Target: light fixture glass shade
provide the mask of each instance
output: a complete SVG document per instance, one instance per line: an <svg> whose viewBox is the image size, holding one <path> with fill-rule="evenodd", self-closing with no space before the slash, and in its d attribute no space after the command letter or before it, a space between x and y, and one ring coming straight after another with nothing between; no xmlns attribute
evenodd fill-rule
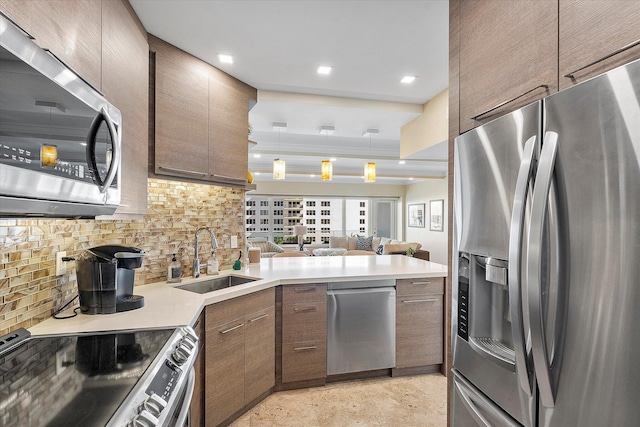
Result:
<svg viewBox="0 0 640 427"><path fill-rule="evenodd" d="M374 162L368 162L364 167L364 181L367 182L375 182L376 180L376 163Z"/></svg>
<svg viewBox="0 0 640 427"><path fill-rule="evenodd" d="M321 165L321 177L322 181L331 181L332 179L332 164L330 160L322 160Z"/></svg>
<svg viewBox="0 0 640 427"><path fill-rule="evenodd" d="M279 159L275 159L273 162L273 179L278 180L285 180L286 166L285 160Z"/></svg>

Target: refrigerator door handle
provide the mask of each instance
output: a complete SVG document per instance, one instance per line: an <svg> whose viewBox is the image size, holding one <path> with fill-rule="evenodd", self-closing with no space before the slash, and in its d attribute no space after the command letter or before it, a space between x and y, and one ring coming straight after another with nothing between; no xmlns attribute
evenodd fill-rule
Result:
<svg viewBox="0 0 640 427"><path fill-rule="evenodd" d="M529 306L529 321L531 332L532 349L534 364L542 405L551 408L555 406L555 393L551 380L549 353L547 348L544 330L541 277L542 265L542 249L545 219L548 211L548 204L550 188L554 170L558 144L558 134L554 132L545 132L532 198L531 219L529 230L528 244L529 254L527 261L527 278L526 283Z"/></svg>
<svg viewBox="0 0 640 427"><path fill-rule="evenodd" d="M528 396L532 396L533 384L531 360L526 350L526 342L523 318L522 279L521 256L522 258L523 236L527 191L534 172L535 164L534 158L536 150L536 136L532 136L526 142L524 146L523 158L519 170L515 190L511 222L509 242L509 269L508 273L509 301L515 359L515 366L520 385Z"/></svg>

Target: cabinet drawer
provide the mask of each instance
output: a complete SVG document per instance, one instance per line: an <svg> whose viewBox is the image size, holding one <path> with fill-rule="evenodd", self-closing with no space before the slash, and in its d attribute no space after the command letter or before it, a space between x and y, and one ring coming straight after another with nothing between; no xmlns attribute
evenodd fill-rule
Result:
<svg viewBox="0 0 640 427"><path fill-rule="evenodd" d="M326 302L327 294L326 296L327 284L307 284L305 285L291 285L283 286L283 304L309 303Z"/></svg>
<svg viewBox="0 0 640 427"><path fill-rule="evenodd" d="M403 368L443 363L443 295L420 295L414 296L398 297L396 301L396 311L397 315L396 324L396 368Z"/></svg>
<svg viewBox="0 0 640 427"><path fill-rule="evenodd" d="M241 318L248 314L256 312L267 307L275 306L275 295L274 288L261 291L225 301L208 306L206 310L205 325L205 329L208 330L215 328L217 326L235 319Z"/></svg>
<svg viewBox="0 0 640 427"><path fill-rule="evenodd" d="M282 383L322 378L326 377L326 341L311 341L286 344L282 344Z"/></svg>
<svg viewBox="0 0 640 427"><path fill-rule="evenodd" d="M444 294L444 278L440 277L432 277L428 278L398 279L396 282L397 292L397 296L416 295L440 295Z"/></svg>
<svg viewBox="0 0 640 427"><path fill-rule="evenodd" d="M283 305L282 314L283 312L283 323L282 342L289 343L303 341L313 341L320 340L324 341L326 338L326 301L319 303L295 304Z"/></svg>

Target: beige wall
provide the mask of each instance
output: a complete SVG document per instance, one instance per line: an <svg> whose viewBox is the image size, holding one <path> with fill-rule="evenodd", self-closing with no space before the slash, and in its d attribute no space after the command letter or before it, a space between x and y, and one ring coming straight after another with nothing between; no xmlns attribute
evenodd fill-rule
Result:
<svg viewBox="0 0 640 427"><path fill-rule="evenodd" d="M406 186L404 212L405 236L405 240L418 242L422 244L422 249L430 251L430 260L437 263L447 265L448 247L448 243L447 232L448 228L447 211L447 201L448 183L446 178L441 179L431 179ZM429 200L444 199L444 227L442 232L429 231ZM424 203L426 220L424 228L408 227L407 220L407 204Z"/></svg>
<svg viewBox="0 0 640 427"><path fill-rule="evenodd" d="M135 272L135 284L139 285L166 280L166 269L173 253L177 251L185 277L191 275L194 250L194 234L197 228L205 226L213 230L221 247L216 253L222 269L229 269L245 245L244 228L244 190L208 185L148 179L148 214L137 219L125 220L48 220L0 219L0 336L19 327L28 328L50 317L53 311L78 293L73 262L67 263L68 275L55 277L55 253L66 250L68 256L75 257L87 248L108 244L121 244L144 249L146 254L142 267ZM204 261L210 256L211 245L206 235L201 234L200 258ZM238 235L238 249L228 248L232 235Z"/></svg>
<svg viewBox="0 0 640 427"><path fill-rule="evenodd" d="M400 150L400 158L404 158L448 139L448 89L446 89L427 102L424 106L422 115L405 124L401 129Z"/></svg>

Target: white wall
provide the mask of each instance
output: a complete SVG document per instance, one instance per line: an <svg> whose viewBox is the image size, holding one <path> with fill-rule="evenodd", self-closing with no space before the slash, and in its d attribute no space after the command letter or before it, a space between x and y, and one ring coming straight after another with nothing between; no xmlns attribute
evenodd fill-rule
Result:
<svg viewBox="0 0 640 427"><path fill-rule="evenodd" d="M448 228L447 207L448 183L446 178L441 179L430 179L406 186L405 199L403 210L404 237L406 241L422 243L422 249L430 251L430 260L434 262L446 265L448 261L448 243L447 232ZM442 232L429 231L429 200L444 199L444 226ZM407 204L424 203L426 219L424 228L408 227L407 222Z"/></svg>
<svg viewBox="0 0 640 427"><path fill-rule="evenodd" d="M357 184L351 185L347 184L327 183L290 182L258 181L257 188L254 193L262 195L282 195L327 196L382 197L397 197L401 199L404 194L404 186L400 185L364 184Z"/></svg>

